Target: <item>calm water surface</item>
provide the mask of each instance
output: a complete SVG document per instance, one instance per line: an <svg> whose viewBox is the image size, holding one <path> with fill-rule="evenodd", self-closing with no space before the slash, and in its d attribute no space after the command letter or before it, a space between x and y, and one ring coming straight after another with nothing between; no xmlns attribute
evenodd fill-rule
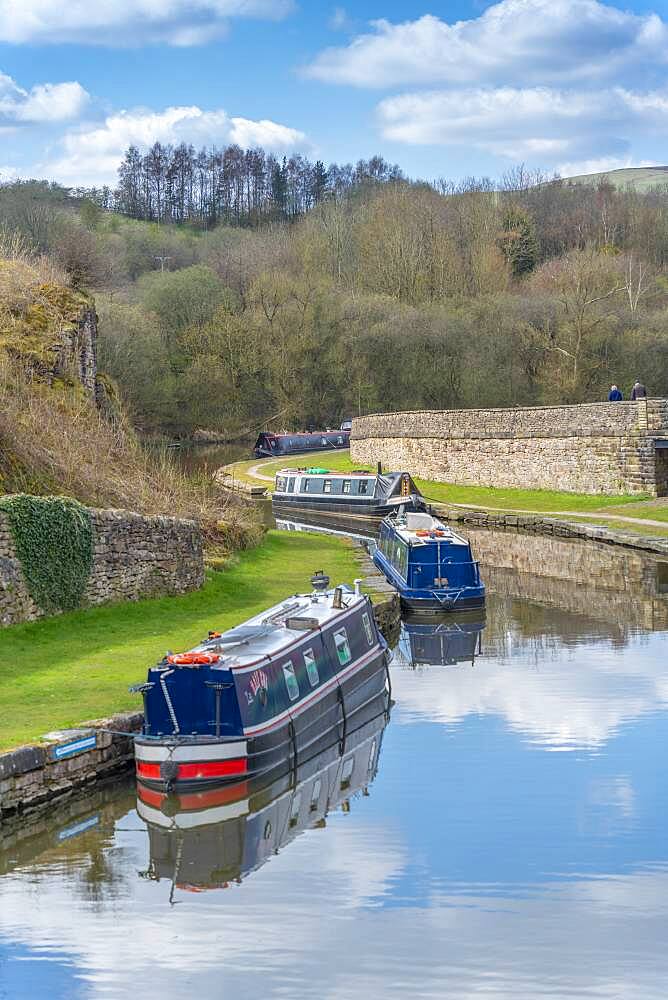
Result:
<svg viewBox="0 0 668 1000"><path fill-rule="evenodd" d="M0 998L121 998L132 994L150 998L426 998L665 998L668 992L668 780L668 628L665 567L633 554L546 539L477 533L474 542L483 557L491 592L486 617L430 631L403 625L391 670L394 708L354 739L341 760L335 753L299 773L295 790L287 781L263 794L178 818L139 803L132 783L97 793L84 804L73 803L7 839L0 858ZM331 809L311 808L317 780L326 787Z"/></svg>

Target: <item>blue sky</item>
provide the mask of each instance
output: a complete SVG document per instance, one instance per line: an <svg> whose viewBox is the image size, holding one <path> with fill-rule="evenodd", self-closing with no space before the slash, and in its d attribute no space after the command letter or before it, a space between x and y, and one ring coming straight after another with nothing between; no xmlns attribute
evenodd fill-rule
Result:
<svg viewBox="0 0 668 1000"><path fill-rule="evenodd" d="M198 145L261 145L281 155L297 151L329 161L352 161L379 152L414 176L459 178L468 174L497 176L519 163L565 174L668 161L668 13L665 2L615 5L594 0L513 0L440 3L360 0L345 7L319 0L68 0L0 0L0 176L44 176L72 185L113 183L118 162L126 145L186 141Z"/></svg>

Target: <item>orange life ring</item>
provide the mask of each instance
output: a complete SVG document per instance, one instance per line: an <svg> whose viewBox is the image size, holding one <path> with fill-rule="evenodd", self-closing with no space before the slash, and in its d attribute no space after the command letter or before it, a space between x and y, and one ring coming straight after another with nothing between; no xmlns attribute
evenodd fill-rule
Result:
<svg viewBox="0 0 668 1000"><path fill-rule="evenodd" d="M419 537L425 537L429 536L430 532L428 530L422 529L417 529L415 534Z"/></svg>
<svg viewBox="0 0 668 1000"><path fill-rule="evenodd" d="M176 654L167 656L167 662L173 665L181 666L200 665L208 665L216 663L220 660L220 654L203 653L188 653Z"/></svg>

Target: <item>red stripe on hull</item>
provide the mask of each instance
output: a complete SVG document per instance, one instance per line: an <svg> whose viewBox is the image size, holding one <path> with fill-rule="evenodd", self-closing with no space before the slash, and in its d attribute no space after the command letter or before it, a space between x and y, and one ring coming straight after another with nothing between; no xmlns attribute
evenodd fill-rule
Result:
<svg viewBox="0 0 668 1000"><path fill-rule="evenodd" d="M238 774L245 774L247 770L247 758L240 758L231 760L215 761L204 761L193 763L178 764L177 780L189 780L201 778L205 779L228 776Z"/></svg>
<svg viewBox="0 0 668 1000"><path fill-rule="evenodd" d="M136 772L141 777L154 780L160 780L160 763L150 763L137 760L136 763Z"/></svg>

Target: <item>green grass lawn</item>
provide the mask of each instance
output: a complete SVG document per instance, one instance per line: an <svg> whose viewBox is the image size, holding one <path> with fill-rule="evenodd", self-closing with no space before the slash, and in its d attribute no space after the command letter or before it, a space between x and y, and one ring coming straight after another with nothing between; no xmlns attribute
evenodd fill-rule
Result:
<svg viewBox="0 0 668 1000"><path fill-rule="evenodd" d="M425 497L437 503L479 506L491 509L508 509L539 512L582 511L588 512L637 501L638 496L618 495L613 496L580 494L545 490L532 490L456 485L415 478L415 482ZM256 459L234 464L234 475L243 480L257 484L258 480L248 475L248 468L260 464L259 472L272 477L280 468L294 466L321 467L336 471L351 471L355 468L366 468L350 462L349 450L316 452L306 456L286 456L264 462Z"/></svg>
<svg viewBox="0 0 668 1000"><path fill-rule="evenodd" d="M324 568L334 583L354 581L360 570L354 546L344 539L316 535L270 531L262 545L239 556L236 562L223 572L209 572L204 588L188 595L112 605L68 614L0 630L0 750L36 740L46 732L141 706L141 697L128 693L128 685L145 679L147 667L162 657L166 650L183 651L204 638L209 629L226 629L294 593L308 591L313 570Z"/></svg>
<svg viewBox="0 0 668 1000"><path fill-rule="evenodd" d="M654 536L668 539L668 523L665 528L652 525L646 525L641 523L635 524L631 522L610 518L602 519L598 522L590 518L579 517L576 515L570 515L567 520L581 523L585 523L593 527L606 527L632 535L647 536ZM626 515L626 509L623 514Z"/></svg>

